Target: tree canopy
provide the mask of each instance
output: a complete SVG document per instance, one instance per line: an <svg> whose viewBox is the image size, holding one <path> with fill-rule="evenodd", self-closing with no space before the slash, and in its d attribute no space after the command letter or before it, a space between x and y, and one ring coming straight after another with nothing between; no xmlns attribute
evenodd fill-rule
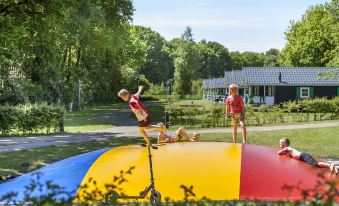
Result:
<svg viewBox="0 0 339 206"><path fill-rule="evenodd" d="M223 77L225 71L240 69L247 66L266 67L285 66L327 66L338 67L339 63L339 0L333 0L329 3L317 5L308 9L300 21L292 22L286 33L287 44L282 51L272 48L265 52L237 51L230 51L223 45L217 42L205 40L195 41L192 28L188 26L184 28L182 35L171 40L167 40L157 32L149 28L131 24L134 10L132 0L51 0L47 1L27 0L1 0L0 8L0 103L18 104L25 102L36 102L61 103L66 105L70 102L89 103L105 103L118 100L116 94L119 89L125 88L134 92L138 82L148 85L163 84L174 78L174 91L181 97L196 91L203 78ZM81 100L77 95L81 91Z"/></svg>
<svg viewBox="0 0 339 206"><path fill-rule="evenodd" d="M287 43L281 54L281 64L288 66L338 66L339 52L339 0L333 0L329 3L316 5L309 8L300 21L293 21L285 34Z"/></svg>

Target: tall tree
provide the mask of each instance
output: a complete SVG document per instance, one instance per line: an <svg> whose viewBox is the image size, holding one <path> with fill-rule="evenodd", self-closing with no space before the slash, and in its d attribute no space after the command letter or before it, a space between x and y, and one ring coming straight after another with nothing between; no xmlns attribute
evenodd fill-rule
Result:
<svg viewBox="0 0 339 206"><path fill-rule="evenodd" d="M323 5L317 5L308 9L300 21L292 22L288 30L285 34L287 40L287 44L281 53L281 60L283 65L290 66L317 66L336 65L330 62L335 62L338 52L338 47L339 43L338 39L339 33L339 24L338 17L339 5L338 0L332 0L331 3Z"/></svg>
<svg viewBox="0 0 339 206"><path fill-rule="evenodd" d="M232 67L234 70L238 70L243 68L244 67L260 67L264 66L265 55L263 53L259 53L246 51L241 53L237 51L233 52L230 53L230 54L232 61Z"/></svg>
<svg viewBox="0 0 339 206"><path fill-rule="evenodd" d="M186 26L186 27L183 34L181 35L181 39L191 42L195 42L194 41L192 30L193 29L189 26Z"/></svg>
<svg viewBox="0 0 339 206"><path fill-rule="evenodd" d="M148 28L140 26L131 26L130 31L132 38L141 42L146 46L145 51L146 56L146 60L139 70L141 74L144 74L147 79L153 83L157 83L158 84L165 81L169 78L170 67L173 67L173 61L170 56L168 45L169 43L158 33Z"/></svg>
<svg viewBox="0 0 339 206"><path fill-rule="evenodd" d="M128 24L133 13L133 8L131 0L85 0L73 1L65 0L33 1L20 0L16 1L1 1L0 6L0 30L5 32L0 34L0 57L1 79L6 77L16 78L15 82L22 88L22 94L29 95L28 98L30 102L41 101L56 102L61 97L64 102L73 101L76 94L75 89L77 80L82 80L82 89L88 98L101 95L103 91L107 91L106 95L111 101L115 96L115 91L110 90L116 83L109 80L116 78L123 68L130 63L131 57L124 51L127 40ZM10 80L4 86L10 90ZM99 82L103 83L99 87L94 86Z"/></svg>
<svg viewBox="0 0 339 206"><path fill-rule="evenodd" d="M222 45L216 42L212 42L210 41L206 42L206 40L203 40L197 44L196 47L198 51L201 62L201 66L200 66L198 71L197 72L198 74L198 78L203 78L218 77L223 76L225 71L227 70L231 70L231 64L232 64L230 55L227 48L226 48Z"/></svg>
<svg viewBox="0 0 339 206"><path fill-rule="evenodd" d="M235 70L238 70L242 69L244 61L243 63L243 61L241 53L238 51L232 51L231 53L230 51L231 60L232 64L231 62L231 68Z"/></svg>
<svg viewBox="0 0 339 206"><path fill-rule="evenodd" d="M176 57L174 61L175 72L174 73L174 93L178 95L181 98L188 94L191 94L192 80L192 71L195 69L191 66L195 64L194 63L195 59L191 52L193 47L189 44L191 43L183 42L176 50Z"/></svg>
<svg viewBox="0 0 339 206"><path fill-rule="evenodd" d="M270 50L266 51L264 59L264 66L267 67L275 67L279 66L279 50L277 49L271 48Z"/></svg>
<svg viewBox="0 0 339 206"><path fill-rule="evenodd" d="M180 38L173 39L170 43L171 56L174 60L174 93L178 95L181 99L186 95L191 93L192 80L198 79L197 71L199 71L200 64L200 60L197 48L195 47L196 43L194 41L192 31L190 27L186 27L185 31Z"/></svg>

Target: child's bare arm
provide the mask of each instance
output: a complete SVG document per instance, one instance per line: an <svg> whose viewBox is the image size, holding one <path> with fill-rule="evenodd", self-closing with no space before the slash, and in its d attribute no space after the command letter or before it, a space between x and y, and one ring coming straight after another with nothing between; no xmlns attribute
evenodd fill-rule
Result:
<svg viewBox="0 0 339 206"><path fill-rule="evenodd" d="M288 150L288 148L284 148L284 149L278 151L277 154L282 155L283 155L287 154Z"/></svg>
<svg viewBox="0 0 339 206"><path fill-rule="evenodd" d="M135 95L139 97L144 87L141 85L138 87L138 91Z"/></svg>
<svg viewBox="0 0 339 206"><path fill-rule="evenodd" d="M226 113L225 111L226 116L229 116L230 114L230 108L229 104L226 104Z"/></svg>
<svg viewBox="0 0 339 206"><path fill-rule="evenodd" d="M230 117L230 108L229 104L226 104L225 115L226 115L225 118L225 122L229 121L228 120L229 115Z"/></svg>
<svg viewBox="0 0 339 206"><path fill-rule="evenodd" d="M242 114L244 119L246 118L246 108L243 102L241 106L242 110Z"/></svg>

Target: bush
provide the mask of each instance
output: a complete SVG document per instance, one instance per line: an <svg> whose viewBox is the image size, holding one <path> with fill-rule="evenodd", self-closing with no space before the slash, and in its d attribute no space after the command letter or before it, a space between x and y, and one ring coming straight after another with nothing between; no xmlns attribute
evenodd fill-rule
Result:
<svg viewBox="0 0 339 206"><path fill-rule="evenodd" d="M59 130L59 122L63 119L64 111L62 107L53 105L49 105L46 103L42 103L38 104L29 104L13 106L7 105L0 106L0 129L3 134L8 134L11 130L15 130L20 131L25 134L26 133L50 133L51 129L55 131Z"/></svg>
<svg viewBox="0 0 339 206"><path fill-rule="evenodd" d="M17 121L18 116L18 112L16 108L12 106L8 105L2 105L4 106L0 106L0 129L3 135L4 134L8 134L12 128L14 128Z"/></svg>
<svg viewBox="0 0 339 206"><path fill-rule="evenodd" d="M156 97L151 95L141 95L140 98L141 101L159 101L159 98Z"/></svg>
<svg viewBox="0 0 339 206"><path fill-rule="evenodd" d="M304 122L321 120L334 119L339 117L339 97L329 100L325 98L320 98L304 100L300 100L287 102L281 105L269 106L265 105L261 105L258 107L253 107L253 105L246 105L246 117L248 125L259 125L283 123L296 122ZM210 127L225 126L224 118L225 112L224 110L225 106L224 104L217 104L213 102L210 102L205 105L196 105L192 103L186 103L183 105L173 105L167 108L171 113L170 119L171 125L195 127Z"/></svg>

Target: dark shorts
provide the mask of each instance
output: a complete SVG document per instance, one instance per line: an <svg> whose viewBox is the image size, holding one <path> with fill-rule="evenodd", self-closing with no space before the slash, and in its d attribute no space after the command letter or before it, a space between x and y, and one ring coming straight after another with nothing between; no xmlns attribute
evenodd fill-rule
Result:
<svg viewBox="0 0 339 206"><path fill-rule="evenodd" d="M146 119L143 120L138 122L140 128L141 127L148 127L151 121L150 116L147 116Z"/></svg>
<svg viewBox="0 0 339 206"><path fill-rule="evenodd" d="M306 153L301 153L300 156L300 160L303 161L308 164L311 165L315 166L317 162L316 161L310 154Z"/></svg>

